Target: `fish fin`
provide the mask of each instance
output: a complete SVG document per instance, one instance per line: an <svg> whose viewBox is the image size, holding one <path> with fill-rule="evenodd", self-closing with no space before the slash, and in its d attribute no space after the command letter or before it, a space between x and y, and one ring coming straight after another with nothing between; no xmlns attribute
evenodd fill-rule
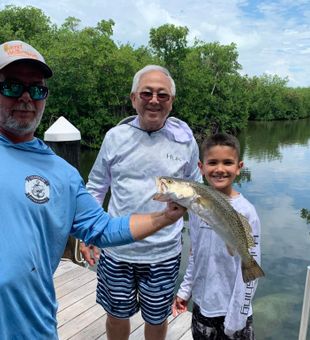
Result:
<svg viewBox="0 0 310 340"><path fill-rule="evenodd" d="M265 275L262 269L253 257L250 262L246 263L242 262L241 267L242 271L243 281L246 283L253 280L257 279L257 278L265 276Z"/></svg>
<svg viewBox="0 0 310 340"><path fill-rule="evenodd" d="M255 244L252 234L251 236L252 230L252 228L248 221L246 217L241 214L237 212L239 219L240 219L245 231L246 238L247 242L247 247L248 249L255 246Z"/></svg>
<svg viewBox="0 0 310 340"><path fill-rule="evenodd" d="M208 207L208 200L203 197L204 196L198 195L196 197L196 203L202 206L207 207Z"/></svg>
<svg viewBox="0 0 310 340"><path fill-rule="evenodd" d="M196 199L196 203L199 204L201 204L203 201L203 199L201 195L197 195Z"/></svg>
<svg viewBox="0 0 310 340"><path fill-rule="evenodd" d="M234 256L237 254L237 253L234 248L233 248L226 244L227 252L228 250L229 255Z"/></svg>

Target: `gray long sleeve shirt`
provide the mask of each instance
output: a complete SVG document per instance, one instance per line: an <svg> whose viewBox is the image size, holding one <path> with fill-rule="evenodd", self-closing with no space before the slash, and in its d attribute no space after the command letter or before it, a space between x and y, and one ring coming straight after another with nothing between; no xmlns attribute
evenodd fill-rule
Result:
<svg viewBox="0 0 310 340"><path fill-rule="evenodd" d="M101 205L110 186L111 189L111 197L109 202L108 211L113 217L131 213L144 213L163 210L167 204L151 199L156 192L155 176L170 176L201 181L201 177L198 166L199 153L197 144L191 130L185 122L173 117L168 118L163 128L157 131L150 133L140 129L138 116L132 122L114 127L106 134L94 165L90 173L87 188ZM181 251L181 232L184 220L180 219L174 224L163 229L151 236L132 245L127 245L104 249L117 260L139 263L156 263L178 255Z"/></svg>

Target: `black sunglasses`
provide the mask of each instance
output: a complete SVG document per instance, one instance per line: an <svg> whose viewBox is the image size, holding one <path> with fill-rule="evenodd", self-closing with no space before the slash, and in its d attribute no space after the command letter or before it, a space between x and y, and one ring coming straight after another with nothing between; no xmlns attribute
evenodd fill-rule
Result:
<svg viewBox="0 0 310 340"><path fill-rule="evenodd" d="M140 98L145 101L149 101L154 97L152 96L156 95L158 101L161 102L165 102L169 100L171 96L169 94L165 93L153 93L149 91L143 91L139 93Z"/></svg>
<svg viewBox="0 0 310 340"><path fill-rule="evenodd" d="M0 82L0 92L3 96L11 98L17 98L21 97L24 92L27 91L32 99L33 100L37 101L42 100L46 98L48 94L48 88L44 86L40 85L33 85L27 86L21 83L13 81L2 81L4 82Z"/></svg>

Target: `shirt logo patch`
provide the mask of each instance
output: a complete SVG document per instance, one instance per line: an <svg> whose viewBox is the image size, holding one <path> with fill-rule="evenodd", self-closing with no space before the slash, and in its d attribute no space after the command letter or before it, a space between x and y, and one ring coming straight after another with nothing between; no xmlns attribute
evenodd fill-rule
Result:
<svg viewBox="0 0 310 340"><path fill-rule="evenodd" d="M182 158L176 155L171 154L167 153L166 156L167 159L175 161L182 161Z"/></svg>
<svg viewBox="0 0 310 340"><path fill-rule="evenodd" d="M27 197L31 200L36 203L41 204L45 203L49 201L50 193L50 186L48 181L44 178L40 176L34 175L30 176L28 176L25 181L25 193Z"/></svg>

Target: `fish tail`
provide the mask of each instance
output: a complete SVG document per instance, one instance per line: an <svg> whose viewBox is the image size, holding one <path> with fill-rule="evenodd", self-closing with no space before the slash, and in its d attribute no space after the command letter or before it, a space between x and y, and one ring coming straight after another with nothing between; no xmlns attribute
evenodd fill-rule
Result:
<svg viewBox="0 0 310 340"><path fill-rule="evenodd" d="M242 271L243 281L246 283L253 280L257 279L257 278L265 276L265 275L262 269L253 257L249 262L246 263L242 262Z"/></svg>

